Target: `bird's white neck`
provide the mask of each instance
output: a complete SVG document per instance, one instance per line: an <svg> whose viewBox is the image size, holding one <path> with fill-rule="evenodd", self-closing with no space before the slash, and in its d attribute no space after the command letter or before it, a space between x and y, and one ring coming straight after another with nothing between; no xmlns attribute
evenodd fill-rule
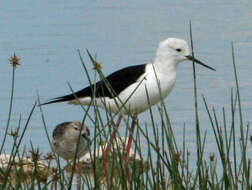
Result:
<svg viewBox="0 0 252 190"><path fill-rule="evenodd" d="M158 55L154 61L154 64L156 71L160 73L164 73L166 74L171 72L175 72L176 74L176 69L178 64L175 60L165 57L159 56Z"/></svg>

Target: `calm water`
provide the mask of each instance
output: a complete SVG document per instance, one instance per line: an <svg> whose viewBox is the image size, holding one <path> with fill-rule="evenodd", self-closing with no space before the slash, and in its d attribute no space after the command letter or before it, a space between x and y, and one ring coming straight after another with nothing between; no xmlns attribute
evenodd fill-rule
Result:
<svg viewBox="0 0 252 190"><path fill-rule="evenodd" d="M1 3L0 10L0 60L1 64L0 79L1 83L0 88L0 124L2 136L7 120L11 81L11 67L7 59L15 52L21 59L21 66L17 68L14 105L14 109L11 126L16 128L21 113L23 125L36 98L37 90L42 101L70 92L67 82L71 83L72 87L77 90L88 84L88 79L84 76L77 52L79 48L83 54L84 60L88 60L85 52L85 48L98 55L98 60L103 64L103 72L107 74L125 66L153 61L158 42L168 37L176 37L183 38L189 41L189 20L192 20L194 44L196 55L199 59L217 69L216 73L197 65L199 94L204 94L210 106L215 106L219 114L222 107L230 108L230 91L234 84L234 79L231 55L231 40L235 45L236 58L243 105L243 113L246 122L251 122L252 110L252 79L251 75L252 65L252 4L250 0L242 0L230 2L229 0L217 1L202 1L198 0L190 1L185 0L169 2L163 0L158 2L153 0L123 1L114 0L100 1L86 1L82 0L64 1L56 0L52 2L48 0L38 1L27 0L21 1L15 0ZM193 152L195 148L195 131L194 122L192 65L188 61L180 65L177 74L177 82L173 91L165 101L172 121L175 134L177 138L181 138L183 124L186 123L186 139ZM64 121L81 120L82 112L79 107L62 104L58 104L44 107L45 116L50 134L56 125ZM38 146L45 152L49 152L49 146L45 134L38 109L36 109L23 142L28 145L32 141L34 146ZM212 146L213 136L207 114L202 101L199 95L200 119L202 131L208 130L208 139L207 154L216 151L216 147ZM140 122L150 122L147 112L140 116ZM92 73L90 62L86 61ZM12 142L9 138L8 145Z"/></svg>

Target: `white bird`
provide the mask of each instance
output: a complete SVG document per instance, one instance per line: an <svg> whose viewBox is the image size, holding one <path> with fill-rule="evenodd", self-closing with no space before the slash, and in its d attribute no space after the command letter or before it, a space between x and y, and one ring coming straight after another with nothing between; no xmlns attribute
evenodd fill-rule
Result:
<svg viewBox="0 0 252 190"><path fill-rule="evenodd" d="M89 130L86 126L79 122L65 122L56 126L56 127L53 132L52 148L57 154L68 162L74 158L75 157L75 153L77 153L77 159L81 157L86 153L88 152L90 144L90 134ZM79 144L78 144L78 140L79 140ZM77 150L77 144L78 148Z"/></svg>
<svg viewBox="0 0 252 190"><path fill-rule="evenodd" d="M41 105L49 104L59 102L67 102L70 104L75 104L90 105L95 101L97 106L98 106L119 114L118 120L116 122L114 131L111 136L110 143L113 141L117 130L122 119L123 115L131 115L133 119L132 120L131 132L126 149L127 153L125 157L126 162L128 159L128 155L132 141L132 136L134 129L136 120L136 116L157 103L168 95L174 86L176 79L176 71L178 64L184 61L191 60L212 70L216 70L215 69L201 62L190 55L190 48L184 39L170 38L160 42L156 53L156 57L153 63L131 66L124 68L113 73L106 77L107 83L102 80L75 93L53 99ZM109 149L108 145L104 152L106 156ZM88 55L92 58L90 54Z"/></svg>

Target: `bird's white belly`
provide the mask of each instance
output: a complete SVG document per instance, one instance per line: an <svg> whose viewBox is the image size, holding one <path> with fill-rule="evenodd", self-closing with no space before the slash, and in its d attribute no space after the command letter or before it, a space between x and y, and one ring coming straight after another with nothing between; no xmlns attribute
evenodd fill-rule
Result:
<svg viewBox="0 0 252 190"><path fill-rule="evenodd" d="M108 97L104 98L96 98L96 104L100 107L104 108L106 104L107 109L115 113L128 114L132 115L133 114L138 114L144 111L153 105L157 103L162 99L166 97L172 89L175 83L175 76L168 78L166 75L165 77L161 75L159 79L160 82L158 86L156 78L146 76L147 78L133 84L126 89L120 93L118 97L113 99Z"/></svg>
<svg viewBox="0 0 252 190"><path fill-rule="evenodd" d="M60 156L66 160L69 160L74 158L77 147L77 144L76 139L64 139L63 138L56 140L54 139L52 142L52 147L55 152ZM88 150L88 144L81 136L80 141L80 145L79 143L77 154L77 158L78 158L84 155Z"/></svg>
<svg viewBox="0 0 252 190"><path fill-rule="evenodd" d="M142 82L142 84L137 88L137 84L131 86L132 90L131 88L132 93L136 87L137 89L135 92L125 105L126 108L123 113L128 112L131 114L138 114L144 111L149 108L149 107L154 105L160 101L160 100L165 98L169 93L173 87L175 81L171 83L171 81L164 82L162 81L159 86L155 78L151 79L147 77L147 80ZM128 96L123 94L118 97L122 97L122 99L126 99L125 98L124 96Z"/></svg>

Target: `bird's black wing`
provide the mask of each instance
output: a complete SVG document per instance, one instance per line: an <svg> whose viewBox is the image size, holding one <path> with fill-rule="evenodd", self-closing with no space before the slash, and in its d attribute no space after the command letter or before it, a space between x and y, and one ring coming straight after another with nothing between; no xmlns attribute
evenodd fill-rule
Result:
<svg viewBox="0 0 252 190"><path fill-rule="evenodd" d="M109 84L107 84L102 80L83 89L79 91L75 92L75 94L78 98L89 97L106 97L113 98L120 94L121 92L133 83L137 81L139 77L143 75L145 71L146 64L144 64L140 65L130 66L117 71L113 73L106 77L106 79ZM48 101L48 102L41 104L42 105L54 103L58 102L62 102L74 100L75 98L74 94L69 94L69 95L58 97ZM109 86L113 89L108 88Z"/></svg>

